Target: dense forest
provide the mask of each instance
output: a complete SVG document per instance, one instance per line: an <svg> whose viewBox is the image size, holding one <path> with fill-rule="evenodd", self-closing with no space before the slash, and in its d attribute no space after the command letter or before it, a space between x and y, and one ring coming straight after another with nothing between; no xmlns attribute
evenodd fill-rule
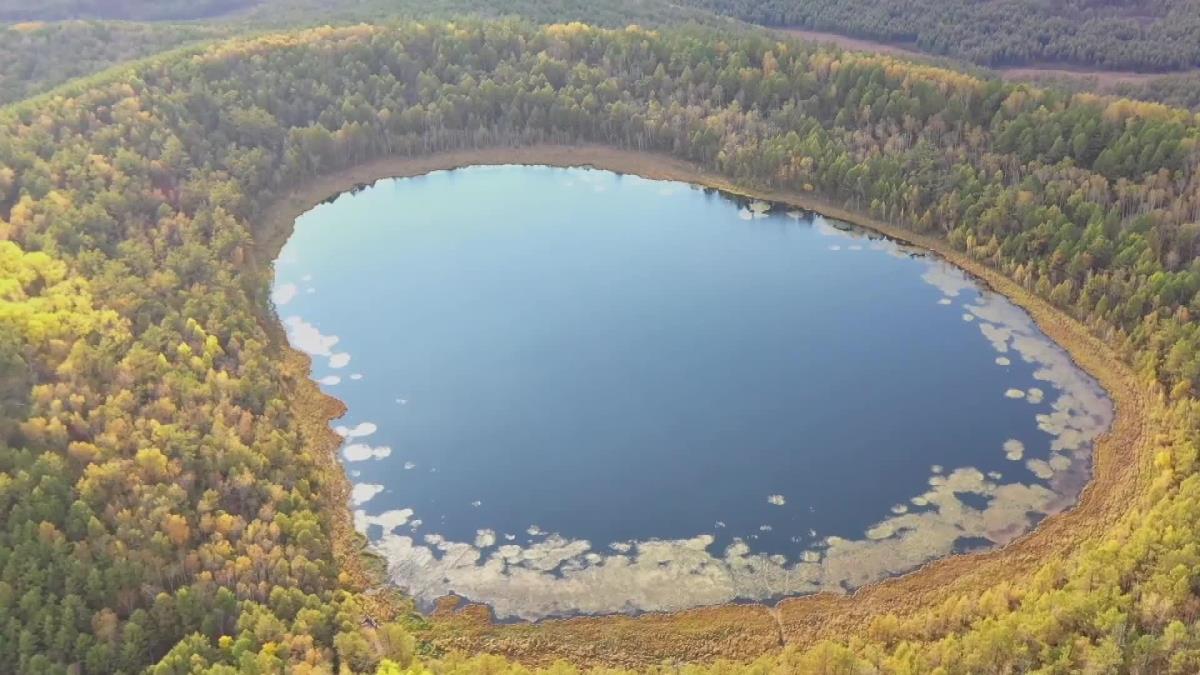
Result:
<svg viewBox="0 0 1200 675"><path fill-rule="evenodd" d="M1088 92L1163 104L1174 107L1200 112L1200 71L1114 81L1108 81L1095 74L1065 74L1054 70L1042 71L1032 69L1021 73L1020 77L1008 79L1044 88L1054 88L1062 91L1075 93ZM983 69L968 72L982 76L991 76L990 72ZM945 67L955 68L953 62L942 62Z"/></svg>
<svg viewBox="0 0 1200 675"><path fill-rule="evenodd" d="M589 141L687 159L740 183L813 194L946 241L1082 320L1137 367L1159 425L1153 482L1096 544L1035 574L913 614L881 616L866 636L765 657L746 672L1076 672L1195 672L1200 669L1200 509L1197 440L1200 435L1200 331L1190 313L1200 311L1200 129L1193 115L1164 106L1016 86L891 59L699 29L657 31L463 21L316 30L248 39L167 55L0 112L0 661L22 672L332 672L401 672L420 659L437 673L521 671L495 657L443 657L413 639L420 620L373 594L343 568L344 479L314 447L297 402L306 374L289 359L268 301L270 270L255 255L266 206L299 181L385 155L422 155L450 149Z"/></svg>
<svg viewBox="0 0 1200 675"><path fill-rule="evenodd" d="M72 21L68 22L18 24L11 26L0 26L0 104L14 102L43 92L69 80L94 74L107 67L166 51L177 47L231 33L230 27L183 24Z"/></svg>
<svg viewBox="0 0 1200 675"><path fill-rule="evenodd" d="M258 0L46 0L37 3L24 0L0 0L0 21L18 21L80 19L112 19L158 21L204 18L219 15L252 6Z"/></svg>
<svg viewBox="0 0 1200 675"><path fill-rule="evenodd" d="M1040 0L903 0L897 3L874 0L683 0L686 4L766 25L810 28L916 47L934 54L952 56L991 66L1037 63L1064 63L1103 68L1159 71L1200 66L1200 3L1195 0L1117 0L1044 2Z"/></svg>
<svg viewBox="0 0 1200 675"><path fill-rule="evenodd" d="M116 11L125 6L93 2L96 11L51 12L23 2L13 2L8 16L31 20L4 25L4 0L0 0L0 105L40 94L71 80L95 74L105 69L213 38L316 25L458 18L462 17L493 18L517 17L540 23L580 21L604 27L623 27L632 23L650 26L690 24L725 25L727 29L744 30L748 28L704 11L682 7L664 0L444 0L431 4L422 0L265 0L248 4L234 16L223 16L200 22L150 21L150 14ZM101 16L105 20L32 21L48 14L78 17ZM110 20L128 14L146 19L139 21Z"/></svg>
<svg viewBox="0 0 1200 675"><path fill-rule="evenodd" d="M446 0L432 3L413 0L201 0L195 2L136 0L54 0L33 4L19 0L0 0L0 22L44 21L70 19L105 19L156 21L208 18L248 25L295 25L323 21L375 21L386 18L444 18L469 14L488 17L517 16L539 22L583 21L604 26L690 22L713 23L720 15L769 26L809 28L902 45L987 66L1062 64L1113 70L1171 71L1200 67L1200 0L1064 0L1056 3L1039 0L906 0L886 3L875 0L683 0L680 4L666 0L556 0Z"/></svg>
<svg viewBox="0 0 1200 675"><path fill-rule="evenodd" d="M148 22L205 19L226 24L257 25L278 25L324 21L372 21L389 18L425 18L476 15L483 17L521 17L540 22L581 20L610 26L622 26L633 23L677 22L683 20L713 21L715 17L710 12L680 6L667 0L453 0L431 2L416 0L201 0L193 2L150 0L54 0L38 4L17 0L0 0L0 22L28 22L79 19L92 20L98 19Z"/></svg>
<svg viewBox="0 0 1200 675"><path fill-rule="evenodd" d="M669 0L439 0L435 3L424 0L263 0L243 13L241 19L255 23L271 25L322 22L373 22L396 19L425 20L435 18L473 17L482 18L521 18L539 23L580 21L607 27L623 27L631 24L663 25L689 22L731 24L732 22L706 11L682 6Z"/></svg>
<svg viewBox="0 0 1200 675"><path fill-rule="evenodd" d="M1200 111L1200 73L1163 76L1143 83L1121 84L1113 87L1113 92L1126 97L1159 102L1173 106L1182 107Z"/></svg>
<svg viewBox="0 0 1200 675"><path fill-rule="evenodd" d="M580 21L601 27L706 25L737 33L748 32L753 28L705 9L677 5L667 0L446 0L432 4L415 0L263 0L248 4L235 13L200 22L88 20L30 21L0 26L0 105L37 95L73 79L89 76L114 66L206 40L272 30L330 24L370 23L467 17L486 18L520 18L539 23ZM1071 91L1094 91L1200 110L1200 75L1192 73L1168 75L1148 81L1110 85L1087 77L1056 77L1052 74L1020 78ZM1191 39L1200 29L1194 14L1175 24L1180 40L1165 43L1155 38L1156 48L1177 55L1200 49L1200 39ZM949 56L933 62L957 69L970 65L948 57L965 58L998 65L1029 60L980 58L946 46L926 49ZM721 0L696 0L713 9L757 21L770 21L768 17L751 14ZM129 14L119 5L98 4L96 12L69 11L61 15L110 17ZM12 16L27 18L43 15L40 8L17 3L11 8ZM1102 52L1094 63L1089 57L1051 59L1102 68L1109 67ZM909 43L917 39L909 35L860 31L864 36ZM969 14L955 15L962 21L952 30L969 32L975 19ZM1013 35L1024 35L989 19L989 24L1007 40ZM858 31L836 23L816 22L820 27L850 33ZM989 48L1001 43L990 33L985 41ZM1146 12L1160 11L1151 5ZM1191 45L1180 49L1179 41Z"/></svg>

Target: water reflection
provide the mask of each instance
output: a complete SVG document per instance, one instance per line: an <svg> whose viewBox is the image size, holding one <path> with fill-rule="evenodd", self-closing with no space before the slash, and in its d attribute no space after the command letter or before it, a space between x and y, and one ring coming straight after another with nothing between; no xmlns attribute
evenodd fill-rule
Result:
<svg viewBox="0 0 1200 675"><path fill-rule="evenodd" d="M1006 543L1075 501L1089 474L1091 443L1110 425L1113 409L1101 389L1017 307L948 264L901 244L820 217L702 193L683 184L652 181L600 171L504 167L461 171L402 181L385 181L350 198L336 199L305 217L277 263L278 280L272 295L293 345L317 358L316 380L349 404L351 424L335 427L347 441L341 452L355 479L351 496L356 526L371 537L373 547L387 558L392 578L420 601L427 602L452 592L491 605L498 616L532 619L558 615L680 609L739 600L762 600L820 591L846 591L950 554ZM416 324L382 326L389 321L380 315L356 325L354 313L337 316L338 298L359 298L363 312L381 301L377 288L349 283L348 295L336 292L347 264L371 266L361 253L338 259L337 246L415 247L417 253L394 264L420 267L410 278L374 280L399 296L432 274L448 285L464 281L445 272L445 265L464 265L471 283L485 282L496 251L526 256L537 228L519 230L509 241L502 217L496 227L470 229L438 211L451 198L494 205L507 193L524 195L523 219L537 220L538 196L564 201L539 205L549 210L568 202L580 208L558 226L585 229L610 224L618 207L639 225L616 233L632 242L629 250L603 249L613 242L602 238L569 243L573 258L553 271L586 278L591 267L638 277L628 288L611 279L589 300L593 303L635 288L637 297L621 296L634 307L663 280L654 271L664 255L684 255L667 243L681 236L680 226L661 234L654 230L678 209L692 219L685 229L688 240L713 236L721 248L711 264L720 264L691 281L705 287L703 295L682 284L661 304L646 307L660 313L680 302L724 301L723 311L752 323L774 318L749 316L755 296L725 296L713 277L736 284L748 277L765 286L764 296L788 283L757 278L777 259L756 257L794 254L822 287L799 298L779 297L788 302L828 302L834 295L862 329L883 333L874 350L894 350L898 381L871 373L878 387L889 389L883 401L928 396L932 405L944 410L959 396L976 395L995 404L962 409L938 423L947 429L934 450L916 446L902 431L916 419L889 419L887 409L860 416L860 425L894 423L898 448L878 448L900 457L911 455L925 473L923 482L910 481L914 467L896 473L893 492L901 501L845 481L839 499L813 497L819 487L836 494L819 476L794 475L794 481L755 475L786 470L772 464L774 456L749 454L741 464L694 443L695 454L658 457L630 440L630 453L594 456L565 447L556 449L579 465L563 464L563 472L600 471L610 463L647 460L646 472L670 471L674 463L712 463L716 470L697 483L666 483L669 494L643 494L630 477L595 487L609 491L614 514L621 500L644 504L644 518L635 523L617 518L597 526L571 520L589 507L573 505L570 490L554 492L540 464L521 464L519 444L508 446L516 459L490 457L452 444L419 458L417 444L434 445L448 427L474 424L485 405L503 406L497 398L473 399L473 407L437 409L431 435L416 436L423 427L398 415L412 413L408 397L386 389L395 384L384 364L411 347L421 358L438 359L436 348L464 339L461 354L490 349L505 336L476 330L459 317L421 339L410 339ZM888 325L872 325L870 312L887 308L862 297L875 291L841 287L882 265L888 256L905 261L891 279L919 278L935 294L928 298L910 287L896 297L913 303L903 311L940 328L926 337L945 346L917 353L887 343ZM355 231L350 243L321 237L320 231L368 220L388 199L354 210L349 207L393 188L394 209L415 209L414 197L432 200L425 228L406 235L402 228L368 227ZM480 462L499 480L535 495L548 489L544 518L557 523L552 529L516 519L526 512L508 503L515 490L496 490L484 495L457 492ZM981 344L992 375L981 374L973 381L994 393L917 390L905 393L905 379L924 369L979 369ZM497 384L488 373L470 373L473 387L495 386L501 396L538 395L522 386L537 378L536 359L520 361L525 370ZM841 381L835 370L822 381L817 359L798 377L765 394L775 402L803 388ZM800 240L781 239L764 248L739 249L741 239L768 225L805 233ZM751 415L756 433L787 427L793 413L782 407L777 417L757 416L757 407L733 408L726 413ZM808 486L803 490L761 489L754 498L726 514L708 507L706 496L721 502L757 486ZM332 372L360 359L358 346L353 357L341 338L318 329L346 331L346 344L363 345L361 372L346 377ZM573 322L589 318L571 297L552 297L546 307L569 310ZM364 336L386 329L406 338L381 342L387 349L370 349ZM334 299L323 305L312 283L318 266ZM618 326L601 325L594 328L615 345L625 339ZM848 515L851 503L876 509L868 521ZM365 422L361 416L380 409L382 400L395 412ZM679 205L649 214L652 199L671 200ZM830 346L830 358L845 368L854 364ZM865 477L880 469L870 463L850 467ZM820 406L820 391L806 393L805 406ZM615 407L619 425L637 408ZM581 282L568 290L578 295L597 290ZM738 381L736 371L717 373L716 381ZM589 528L616 541L571 533ZM812 331L802 313L795 319L797 331ZM606 268L596 261L615 254L621 262ZM430 251L454 254L454 259L432 261ZM554 313L534 313L537 322L555 322ZM680 427L682 437L704 439L694 429ZM471 305L471 313L494 311L495 305ZM523 431L500 424L497 428L523 439ZM685 351L694 337L668 344ZM800 425L789 438L806 438L806 428ZM621 538L624 529L653 535ZM439 317L437 307L411 316ZM425 296L435 289L425 285L410 294ZM451 372L445 364L429 376L434 378ZM463 465L454 463L458 451L468 453ZM947 316L963 328L955 329L937 316ZM501 445L512 440L500 434L490 439ZM598 222L585 223L590 205ZM530 471L532 479L522 484L519 472ZM607 396L634 396L637 392L608 392ZM440 464L447 467L446 478L436 478ZM672 355L657 354L650 368ZM594 405L605 405L607 400L584 397ZM371 243L382 229L389 239ZM592 370L577 376L604 379ZM734 232L726 222L731 218L740 222ZM845 428L845 444L857 429ZM825 418L819 410L807 425ZM541 265L531 256L520 262ZM723 360L722 369L737 365ZM929 362L903 363L908 358Z"/></svg>

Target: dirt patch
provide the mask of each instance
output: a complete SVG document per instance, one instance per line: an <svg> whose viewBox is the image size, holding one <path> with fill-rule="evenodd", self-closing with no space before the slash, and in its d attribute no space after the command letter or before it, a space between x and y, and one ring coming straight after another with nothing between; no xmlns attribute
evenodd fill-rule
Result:
<svg viewBox="0 0 1200 675"><path fill-rule="evenodd" d="M522 164L595 167L657 179L685 181L749 197L788 204L867 227L934 252L977 277L1025 309L1046 335L1068 350L1079 366L1098 380L1113 400L1116 415L1111 430L1095 443L1092 478L1075 508L1045 519L1038 528L1006 546L990 552L949 557L902 576L863 587L850 596L823 594L783 600L773 607L760 604L734 604L666 614L621 615L521 623L495 624L487 607L448 603L435 613L422 637L442 649L501 654L531 665L546 665L562 658L581 665L640 667L672 662L701 662L722 658L745 661L780 650L781 644L801 646L863 634L877 616L893 613L903 617L933 607L949 597L980 593L1002 580L1028 575L1048 560L1065 558L1105 533L1132 507L1148 472L1150 428L1149 403L1136 378L1109 346L1089 333L1085 327L997 271L949 247L943 240L918 234L856 213L808 194L744 188L686 162L664 156L596 146L543 146L496 148L374 161L306 182L282 197L267 212L255 252L257 260L272 260L290 234L295 218L322 200L343 191L387 177L404 177L471 165ZM328 430L328 421L342 413L341 403L321 393L314 383L295 381L293 410L312 416L304 432L310 450L327 459L331 480L341 483L329 500L332 508L347 501L348 483L335 455L340 439ZM335 516L335 556L357 587L379 579L362 561L361 540L351 527L348 507ZM307 376L308 360L285 347L295 378ZM385 614L391 604L376 609Z"/></svg>

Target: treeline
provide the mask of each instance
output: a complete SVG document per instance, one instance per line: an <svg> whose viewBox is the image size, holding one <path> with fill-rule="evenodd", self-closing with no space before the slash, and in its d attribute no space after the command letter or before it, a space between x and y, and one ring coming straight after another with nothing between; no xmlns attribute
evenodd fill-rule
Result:
<svg viewBox="0 0 1200 675"><path fill-rule="evenodd" d="M1200 73L1165 76L1141 83L1125 83L1114 86L1111 91L1119 95L1142 100L1161 102L1167 105L1186 108L1200 112Z"/></svg>
<svg viewBox="0 0 1200 675"><path fill-rule="evenodd" d="M1109 69L1172 70L1200 66L1200 3L1196 0L1114 0L1110 2L1015 0L980 2L972 0L905 0L885 2L874 0L684 0L684 4L766 25L810 28L877 40L914 46L930 53L966 59L981 65L996 66L1036 63L1065 63Z"/></svg>
<svg viewBox="0 0 1200 675"><path fill-rule="evenodd" d="M78 19L110 19L155 21L193 19L211 17L251 6L259 0L43 0L39 2L30 2L26 0L0 0L0 21L24 21Z"/></svg>
<svg viewBox="0 0 1200 675"><path fill-rule="evenodd" d="M1200 112L1200 72L1156 76L1151 78L1117 82L1104 82L1096 76L1085 77L1065 75L1053 72L1023 74L1020 80L1042 88L1052 87L1070 93L1091 92L1155 103Z"/></svg>
<svg viewBox="0 0 1200 675"><path fill-rule="evenodd" d="M734 23L706 11L682 6L670 0L440 0L431 3L424 0L262 0L244 14L244 20L264 24L310 24L316 22L382 21L399 19L422 20L462 17L489 18L520 18L539 23L562 23L576 21L607 27L624 27L631 24L662 25L692 22L711 24L729 24Z"/></svg>
<svg viewBox="0 0 1200 675"><path fill-rule="evenodd" d="M442 0L432 3L421 0L201 0L190 2L179 0L50 0L40 3L31 3L20 0L0 0L0 22L30 22L80 19L154 22L200 19L215 19L227 24L280 26L298 23L364 21L398 18L423 19L470 15L481 17L520 17L541 23L581 21L610 26L624 26L630 23L658 23L688 21L714 22L718 20L712 13L680 6L668 0Z"/></svg>
<svg viewBox="0 0 1200 675"><path fill-rule="evenodd" d="M90 76L112 67L186 45L222 37L314 25L390 21L444 19L459 17L492 18L519 17L538 23L581 21L597 26L620 27L631 25L728 24L730 29L743 30L750 28L701 10L682 7L665 0L442 0L432 5L422 0L265 0L248 4L238 15L217 21L178 23L155 21L148 15L140 22L106 20L30 21L0 26L0 106L34 96L74 79ZM32 19L50 13L68 16L100 16L106 19L124 15L120 5L96 5L97 12L53 12L41 5L14 3L10 18Z"/></svg>
<svg viewBox="0 0 1200 675"><path fill-rule="evenodd" d="M0 27L0 104L10 103L41 93L72 79L91 75L108 67L172 49L185 44L230 34L230 27L194 24L156 24L117 22L70 21L51 23L29 23Z"/></svg>
<svg viewBox="0 0 1200 675"><path fill-rule="evenodd" d="M202 53L157 59L79 91L0 111L0 580L0 662L22 672L320 672L409 666L417 648L402 615L365 618L368 597L336 564L333 533L345 513L339 476L313 452L294 404L303 374L287 368L268 304L269 272L253 255L264 207L298 181L382 156L537 143L590 141L682 157L747 184L810 192L953 243L1077 316L1130 358L1161 405L1155 484L1102 544L1027 579L999 580L995 592L956 600L910 617L884 617L860 640L770 658L757 668L883 668L895 672L1092 671L1195 672L1200 665L1196 585L1200 578L1200 478L1194 474L1200 425L1200 330L1190 313L1200 311L1200 130L1193 115L1168 107L1037 90L875 56L836 53L793 42L699 30L620 30L467 21L458 23L329 29L230 42ZM500 661L439 661L439 672L504 672Z"/></svg>

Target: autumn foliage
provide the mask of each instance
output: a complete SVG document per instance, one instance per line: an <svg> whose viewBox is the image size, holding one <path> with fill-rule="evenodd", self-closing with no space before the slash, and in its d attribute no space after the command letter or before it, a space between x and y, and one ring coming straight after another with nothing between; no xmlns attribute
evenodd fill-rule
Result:
<svg viewBox="0 0 1200 675"><path fill-rule="evenodd" d="M1200 328L1200 182L1197 119L1175 109L1013 86L887 58L829 52L797 43L692 30L599 30L576 24L539 29L511 21L316 30L236 41L151 61L80 90L0 112L0 662L27 672L272 672L407 669L418 651L404 623L366 621L365 596L338 573L331 539L342 479L304 444L269 300L269 262L254 257L264 208L298 181L382 156L429 154L440 150L586 141L674 155L746 184L812 192L889 222L933 235L1003 272L1087 324L1134 365L1156 407L1161 434L1153 484L1103 542L1069 561L1049 561L1034 577L998 580L995 592L883 619L858 640L769 656L750 671L1045 672L1194 672L1199 669L1200 495L1195 446L1200 433ZM454 658L431 662L437 672L504 672L508 663Z"/></svg>

